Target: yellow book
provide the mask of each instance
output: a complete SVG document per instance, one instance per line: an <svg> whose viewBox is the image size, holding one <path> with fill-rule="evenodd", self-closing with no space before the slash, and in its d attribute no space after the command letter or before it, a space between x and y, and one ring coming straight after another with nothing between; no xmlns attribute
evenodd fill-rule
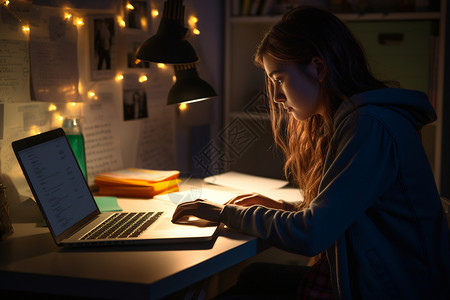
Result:
<svg viewBox="0 0 450 300"><path fill-rule="evenodd" d="M170 191L178 191L178 183L182 181L178 179L179 171L170 171L154 170L130 168L114 171L101 173L96 177L94 181L98 188L98 195L103 196L133 197L150 198L156 195Z"/></svg>
<svg viewBox="0 0 450 300"><path fill-rule="evenodd" d="M128 168L115 171L107 172L103 172L96 176L95 181L101 184L122 184L131 185L148 186L154 183L164 181L175 179L179 177L179 171L171 170L172 171L158 170L153 170L133 168Z"/></svg>
<svg viewBox="0 0 450 300"><path fill-rule="evenodd" d="M98 188L98 192L96 194L100 196L109 196L126 197L147 198L151 198L157 195L170 192L174 192L179 191L178 183L182 181L178 179L166 181L151 184L144 186L135 185L115 184L97 184Z"/></svg>

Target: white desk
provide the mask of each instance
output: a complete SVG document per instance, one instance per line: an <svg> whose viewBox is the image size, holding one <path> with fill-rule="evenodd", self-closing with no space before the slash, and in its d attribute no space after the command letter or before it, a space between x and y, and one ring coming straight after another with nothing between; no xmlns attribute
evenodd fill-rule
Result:
<svg viewBox="0 0 450 300"><path fill-rule="evenodd" d="M44 227L38 227L33 223L15 223L14 227L15 233L5 241L0 243L0 290L17 290L74 296L97 298L126 299L157 299L169 295L254 256L268 247L258 239L226 229L220 228L218 237L211 242L174 245L142 246L124 246L97 248L69 249L57 247L53 241L48 229ZM216 188L212 184L208 188Z"/></svg>

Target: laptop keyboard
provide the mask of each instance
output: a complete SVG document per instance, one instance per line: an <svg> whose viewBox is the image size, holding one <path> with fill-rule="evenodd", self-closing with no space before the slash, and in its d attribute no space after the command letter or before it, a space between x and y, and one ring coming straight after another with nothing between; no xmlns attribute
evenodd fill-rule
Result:
<svg viewBox="0 0 450 300"><path fill-rule="evenodd" d="M116 213L83 236L81 240L103 239L122 238L133 238L137 237L161 216L163 212L148 212L128 213L123 212L119 213Z"/></svg>

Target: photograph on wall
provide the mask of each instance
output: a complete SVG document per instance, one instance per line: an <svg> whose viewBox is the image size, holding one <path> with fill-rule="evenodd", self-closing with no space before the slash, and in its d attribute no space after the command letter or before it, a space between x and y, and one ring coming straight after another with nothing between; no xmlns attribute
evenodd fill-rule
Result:
<svg viewBox="0 0 450 300"><path fill-rule="evenodd" d="M140 60L135 57L137 50L145 39L146 38L138 35L128 35L126 39L127 41L127 67L131 69L142 68L147 68L151 67L149 62Z"/></svg>
<svg viewBox="0 0 450 300"><path fill-rule="evenodd" d="M90 41L90 58L91 80L101 80L114 78L117 61L117 37L115 25L115 19L114 15L98 15L89 17L89 27L90 33L89 37Z"/></svg>
<svg viewBox="0 0 450 300"><path fill-rule="evenodd" d="M147 1L143 0L144 1L133 0L135 1L123 1L126 26L128 28L144 30L147 30L149 24L148 20L148 16Z"/></svg>
<svg viewBox="0 0 450 300"><path fill-rule="evenodd" d="M124 121L126 121L146 118L148 117L147 104L147 99L145 90L142 88L138 88L134 89L124 89L123 94L123 103Z"/></svg>

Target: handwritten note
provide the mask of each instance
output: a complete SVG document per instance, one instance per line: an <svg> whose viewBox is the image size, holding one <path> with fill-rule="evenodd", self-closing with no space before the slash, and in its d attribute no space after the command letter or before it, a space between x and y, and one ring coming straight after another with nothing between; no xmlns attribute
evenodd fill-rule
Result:
<svg viewBox="0 0 450 300"><path fill-rule="evenodd" d="M73 102L79 100L78 85L77 35L77 28L71 22L67 22L62 18L63 14L62 10L48 9L33 7L35 15L40 15L41 21L31 24L30 37L30 50L32 86L35 98L40 101L63 102Z"/></svg>
<svg viewBox="0 0 450 300"><path fill-rule="evenodd" d="M151 107L149 110L149 118L141 123L140 133L138 141L138 146L137 165L143 168L154 169L172 169L176 168L175 126L175 112L173 107L169 106L161 106L159 107Z"/></svg>
<svg viewBox="0 0 450 300"><path fill-rule="evenodd" d="M25 102L30 101L30 72L27 35L21 29L21 24L17 19L5 6L1 5L0 8L0 91L0 103Z"/></svg>
<svg viewBox="0 0 450 300"><path fill-rule="evenodd" d="M83 133L85 141L85 146L87 167L88 179L89 183L93 182L95 175L101 172L112 171L123 167L122 160L120 142L118 132L120 132L119 124L117 121L119 118L117 111L112 103L112 94L99 94L99 101L84 104L83 109L84 116L83 121Z"/></svg>

